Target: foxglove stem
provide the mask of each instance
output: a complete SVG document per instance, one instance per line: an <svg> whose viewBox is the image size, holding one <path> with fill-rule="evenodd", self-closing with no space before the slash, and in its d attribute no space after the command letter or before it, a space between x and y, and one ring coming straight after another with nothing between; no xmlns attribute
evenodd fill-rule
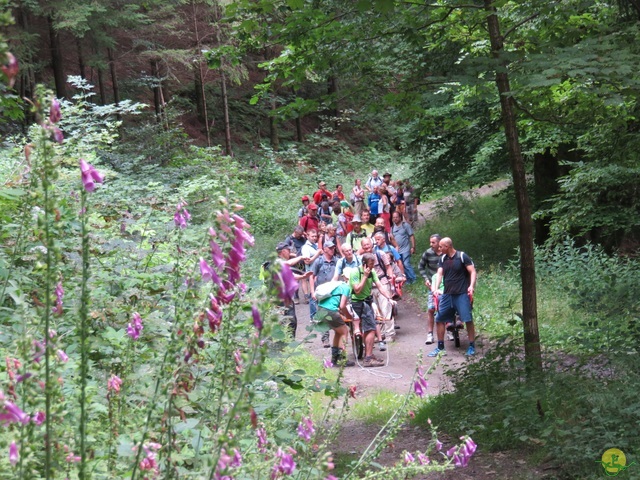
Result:
<svg viewBox="0 0 640 480"><path fill-rule="evenodd" d="M83 189L81 192L81 211L83 212L81 216L82 250L82 277L80 311L79 314L80 324L79 328L80 336L81 365L80 370L81 391L80 398L80 454L79 477L85 479L86 469L86 425L87 421L86 402L86 391L88 372L88 355L87 348L88 326L88 313L89 293L88 289L89 267L89 240L87 224L88 215L86 211L86 206L87 192ZM49 416L49 412L47 412L47 420Z"/></svg>

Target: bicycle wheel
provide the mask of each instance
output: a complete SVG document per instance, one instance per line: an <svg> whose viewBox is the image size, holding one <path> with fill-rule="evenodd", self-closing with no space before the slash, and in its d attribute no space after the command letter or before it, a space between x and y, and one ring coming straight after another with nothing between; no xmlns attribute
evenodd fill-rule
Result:
<svg viewBox="0 0 640 480"><path fill-rule="evenodd" d="M364 356L364 345L363 341L362 336L354 336L353 341L354 350L354 354L358 360L361 360Z"/></svg>
<svg viewBox="0 0 640 480"><path fill-rule="evenodd" d="M458 328L454 328L453 331L455 347L458 348L460 347L460 331Z"/></svg>

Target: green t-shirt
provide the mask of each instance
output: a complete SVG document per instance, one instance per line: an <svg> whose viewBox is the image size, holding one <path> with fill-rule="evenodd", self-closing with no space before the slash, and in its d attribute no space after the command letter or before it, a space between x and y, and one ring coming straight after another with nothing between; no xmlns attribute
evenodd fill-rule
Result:
<svg viewBox="0 0 640 480"><path fill-rule="evenodd" d="M372 270L361 292L358 294L355 293L355 286L359 284L361 280L363 273L362 267L358 267L358 269L354 269L351 273L349 283L353 292L352 295L352 300L360 301L365 299L371 295L372 285L379 280L376 272Z"/></svg>
<svg viewBox="0 0 640 480"><path fill-rule="evenodd" d="M351 294L351 290L350 286L346 283L343 282L339 285L332 291L330 296L322 300L318 304L318 306L331 311L339 311L339 307L342 295L349 297Z"/></svg>

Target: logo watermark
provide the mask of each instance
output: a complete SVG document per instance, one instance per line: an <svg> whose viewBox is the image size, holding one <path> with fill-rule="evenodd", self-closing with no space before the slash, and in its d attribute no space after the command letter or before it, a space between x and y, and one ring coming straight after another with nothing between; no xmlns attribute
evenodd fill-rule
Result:
<svg viewBox="0 0 640 480"><path fill-rule="evenodd" d="M633 462L628 465L626 463L626 456L620 449L612 448L605 451L602 456L601 460L596 462L601 464L606 476L616 476L636 463L637 462Z"/></svg>

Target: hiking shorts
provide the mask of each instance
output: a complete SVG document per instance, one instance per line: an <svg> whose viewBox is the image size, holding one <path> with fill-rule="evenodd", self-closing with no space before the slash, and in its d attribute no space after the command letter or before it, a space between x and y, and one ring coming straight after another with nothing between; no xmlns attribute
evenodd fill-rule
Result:
<svg viewBox="0 0 640 480"><path fill-rule="evenodd" d="M439 297L438 313L435 319L436 322L453 322L455 318L456 311L464 323L473 321L472 312L472 307L469 296L466 292L461 294L441 294Z"/></svg>
<svg viewBox="0 0 640 480"><path fill-rule="evenodd" d="M325 322L332 328L338 328L342 326L346 325L339 312L329 310L323 307L319 307L316 313L315 318L315 322Z"/></svg>
<svg viewBox="0 0 640 480"><path fill-rule="evenodd" d="M371 306L369 302L360 300L352 300L352 305L354 310L358 316L361 320L361 325L360 327L362 332L365 333L376 330L376 322L374 314Z"/></svg>

